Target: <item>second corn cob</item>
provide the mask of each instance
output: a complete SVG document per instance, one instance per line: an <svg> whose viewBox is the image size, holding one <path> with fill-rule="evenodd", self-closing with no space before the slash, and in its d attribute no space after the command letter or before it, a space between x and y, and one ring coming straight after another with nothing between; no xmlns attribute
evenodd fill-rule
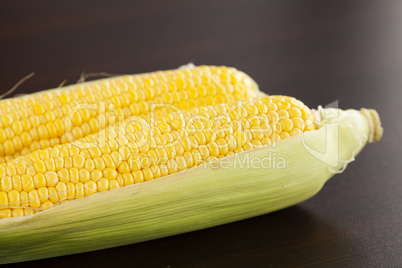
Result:
<svg viewBox="0 0 402 268"><path fill-rule="evenodd" d="M169 71L162 71L138 75L129 75L120 77L104 79L41 92L25 96L0 101L0 163L4 162L20 155L24 155L39 149L44 149L59 144L67 143L98 131L119 120L119 117L126 118L133 115L147 115L151 110L152 104L173 104L181 109L185 109L239 100L245 100L259 94L257 85L249 76L233 68L212 66L201 66L192 68L185 68ZM157 113L173 112L171 110L162 108Z"/></svg>

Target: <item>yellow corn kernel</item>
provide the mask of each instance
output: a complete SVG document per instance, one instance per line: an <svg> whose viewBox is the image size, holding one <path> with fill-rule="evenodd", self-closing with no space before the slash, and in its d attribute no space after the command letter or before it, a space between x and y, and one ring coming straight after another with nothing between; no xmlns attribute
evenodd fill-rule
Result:
<svg viewBox="0 0 402 268"><path fill-rule="evenodd" d="M21 176L17 175L15 175L11 177L13 189L18 191L22 191L22 183Z"/></svg>
<svg viewBox="0 0 402 268"><path fill-rule="evenodd" d="M45 160L43 161L45 165L47 171L56 171L56 167L54 159L50 158L45 158L47 159L43 159Z"/></svg>
<svg viewBox="0 0 402 268"><path fill-rule="evenodd" d="M35 185L32 176L28 175L21 175L22 187L24 191L28 192L34 189L35 189Z"/></svg>
<svg viewBox="0 0 402 268"><path fill-rule="evenodd" d="M68 172L69 172L68 176L71 182L74 183L80 182L79 181L79 173L78 169L74 168L70 168Z"/></svg>
<svg viewBox="0 0 402 268"><path fill-rule="evenodd" d="M109 190L109 180L105 178L102 178L97 181L97 188L99 192L101 192Z"/></svg>
<svg viewBox="0 0 402 268"><path fill-rule="evenodd" d="M26 216L35 214L35 210L31 208L24 208L23 211L24 211L24 215Z"/></svg>
<svg viewBox="0 0 402 268"><path fill-rule="evenodd" d="M91 180L96 182L97 181L103 177L103 175L102 171L101 171L97 169L95 169L95 170L91 172Z"/></svg>
<svg viewBox="0 0 402 268"><path fill-rule="evenodd" d="M114 188L119 188L120 186L117 180L113 180L109 182L109 190L116 189Z"/></svg>
<svg viewBox="0 0 402 268"><path fill-rule="evenodd" d="M13 176L17 174L16 167L13 165L7 165L5 169L6 169L6 174L11 177L12 176Z"/></svg>
<svg viewBox="0 0 402 268"><path fill-rule="evenodd" d="M58 182L55 188L56 188L57 193L58 195L58 199L62 201L62 200L66 200L68 198L67 187L66 183L62 182Z"/></svg>
<svg viewBox="0 0 402 268"><path fill-rule="evenodd" d="M33 177L34 182L36 190L37 189L41 187L45 187L47 184L46 179L44 175L45 174L35 174Z"/></svg>
<svg viewBox="0 0 402 268"><path fill-rule="evenodd" d="M80 182L79 182L75 184L75 197L76 199L81 198L85 196L84 184Z"/></svg>
<svg viewBox="0 0 402 268"><path fill-rule="evenodd" d="M283 131L288 132L292 130L293 128L293 124L292 120L288 119L283 119L285 120L281 120L281 123L280 121Z"/></svg>
<svg viewBox="0 0 402 268"><path fill-rule="evenodd" d="M67 182L67 196L68 200L73 200L75 197L76 196L74 183L69 182L68 184Z"/></svg>
<svg viewBox="0 0 402 268"><path fill-rule="evenodd" d="M55 165L55 171L58 171L64 168L64 158L62 157L56 157L54 161Z"/></svg>
<svg viewBox="0 0 402 268"><path fill-rule="evenodd" d="M142 174L141 170L137 170L133 172L132 173L134 180L135 183L139 183L144 181L143 172Z"/></svg>
<svg viewBox="0 0 402 268"><path fill-rule="evenodd" d="M34 167L37 173L44 173L46 172L46 168L45 164L42 160L38 160L34 162Z"/></svg>
<svg viewBox="0 0 402 268"><path fill-rule="evenodd" d="M151 169L147 167L148 168L144 168L142 171L143 175L143 177L145 181L152 180L154 179L154 176Z"/></svg>
<svg viewBox="0 0 402 268"><path fill-rule="evenodd" d="M1 191L0 194L0 209L8 208L9 206L8 196L7 192Z"/></svg>
<svg viewBox="0 0 402 268"><path fill-rule="evenodd" d="M30 207L35 208L39 208L41 204L39 198L37 190L33 189L35 190L31 190L28 194L29 204Z"/></svg>
<svg viewBox="0 0 402 268"><path fill-rule="evenodd" d="M45 210L50 208L54 206L52 202L48 200L44 202L43 202L40 207L41 210Z"/></svg>
<svg viewBox="0 0 402 268"><path fill-rule="evenodd" d="M48 200L49 198L49 192L48 187L40 187L42 188L38 188L37 191L40 202L42 203Z"/></svg>
<svg viewBox="0 0 402 268"><path fill-rule="evenodd" d="M290 118L298 117L302 117L302 114L299 108L295 107L291 107L288 109L289 115L292 117Z"/></svg>
<svg viewBox="0 0 402 268"><path fill-rule="evenodd" d="M11 217L12 215L11 211L13 210L9 209L0 209L0 219L7 218Z"/></svg>
<svg viewBox="0 0 402 268"><path fill-rule="evenodd" d="M18 175L22 175L26 173L25 172L27 167L25 164L21 163L17 163L16 165L15 163L15 167Z"/></svg>
<svg viewBox="0 0 402 268"><path fill-rule="evenodd" d="M93 194L97 192L97 184L93 181L88 181L84 183L84 190L85 196L88 196Z"/></svg>
<svg viewBox="0 0 402 268"><path fill-rule="evenodd" d="M12 209L11 217L16 217L23 216L24 214L24 210L21 208L15 208L17 209Z"/></svg>
<svg viewBox="0 0 402 268"><path fill-rule="evenodd" d="M82 183L85 183L90 180L91 176L90 172L88 170L84 169L79 169L79 178Z"/></svg>
<svg viewBox="0 0 402 268"><path fill-rule="evenodd" d="M129 185L134 184L134 178L132 174L130 173L125 173L121 175L121 176L123 180L123 185L125 186Z"/></svg>
<svg viewBox="0 0 402 268"><path fill-rule="evenodd" d="M294 136L299 135L302 133L302 130L298 128L294 128L289 132L290 136Z"/></svg>
<svg viewBox="0 0 402 268"><path fill-rule="evenodd" d="M63 168L61 169L57 172L57 176L58 175L60 181L63 182L68 183L70 181L69 176L69 171L67 169Z"/></svg>
<svg viewBox="0 0 402 268"><path fill-rule="evenodd" d="M73 167L78 168L76 169L80 169L84 167L85 163L85 159L82 155L78 154L73 156Z"/></svg>
<svg viewBox="0 0 402 268"><path fill-rule="evenodd" d="M101 170L99 171L103 171L106 168L105 163L102 158L98 157L97 156L94 160L95 165L96 169Z"/></svg>
<svg viewBox="0 0 402 268"><path fill-rule="evenodd" d="M11 140L6 140L4 143L4 151L6 155L13 155L15 152L14 146Z"/></svg>
<svg viewBox="0 0 402 268"><path fill-rule="evenodd" d="M44 174L46 181L46 185L49 186L54 186L59 182L59 178L56 172L52 171L49 171Z"/></svg>
<svg viewBox="0 0 402 268"><path fill-rule="evenodd" d="M49 200L54 204L58 202L59 202L58 194L56 188L54 187L48 187L49 195Z"/></svg>
<svg viewBox="0 0 402 268"><path fill-rule="evenodd" d="M28 207L29 205L29 199L28 192L25 191L21 191L20 194L20 203L22 204L20 204L22 208Z"/></svg>
<svg viewBox="0 0 402 268"><path fill-rule="evenodd" d="M68 169L73 167L73 161L72 157L65 157L64 160L64 167Z"/></svg>
<svg viewBox="0 0 402 268"><path fill-rule="evenodd" d="M116 179L118 174L116 170L111 168L106 168L103 172L104 179L105 178L109 180L111 180Z"/></svg>

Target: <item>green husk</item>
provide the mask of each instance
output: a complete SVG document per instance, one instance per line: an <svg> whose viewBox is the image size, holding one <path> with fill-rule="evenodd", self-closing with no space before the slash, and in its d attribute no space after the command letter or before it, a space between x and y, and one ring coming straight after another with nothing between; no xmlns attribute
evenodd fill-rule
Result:
<svg viewBox="0 0 402 268"><path fill-rule="evenodd" d="M322 125L320 129L283 140L274 145L245 152L205 165L190 169L183 173L174 174L156 180L124 187L68 202L34 215L0 220L0 263L11 263L90 251L139 242L206 228L264 214L297 204L315 195L332 175L345 167L364 146L369 141L379 140L382 132L378 118L373 111L363 112L352 110L325 109L320 111ZM265 166L251 164L266 159ZM267 161L271 157L271 167Z"/></svg>

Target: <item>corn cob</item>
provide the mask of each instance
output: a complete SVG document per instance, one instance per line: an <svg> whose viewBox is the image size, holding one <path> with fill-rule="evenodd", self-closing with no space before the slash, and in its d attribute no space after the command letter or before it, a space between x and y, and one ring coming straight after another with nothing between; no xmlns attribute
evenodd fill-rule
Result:
<svg viewBox="0 0 402 268"><path fill-rule="evenodd" d="M130 75L88 82L57 89L45 91L17 98L0 101L0 163L4 162L18 156L27 154L36 150L70 142L96 132L118 121L120 117L125 118L135 115L147 115L151 110L154 103L173 104L183 109L246 99L258 95L256 84L252 79L243 73L233 68L210 66L202 66L191 68L185 68L169 71L162 71L138 75ZM158 114L171 112L171 109L157 109Z"/></svg>
<svg viewBox="0 0 402 268"><path fill-rule="evenodd" d="M307 118L312 113L304 104L293 98L281 96L272 96L238 104L234 103L191 109L187 112L168 114L149 121L136 117L126 121L123 126L108 128L96 135L91 135L74 143L65 144L21 156L0 165L0 205L8 207L0 210L0 218L28 215L52 207L61 202L75 199L116 188L150 180L181 171L218 158L264 146L313 129L315 125Z"/></svg>
<svg viewBox="0 0 402 268"><path fill-rule="evenodd" d="M127 244L209 227L274 211L300 202L314 195L333 174L344 168L367 143L380 140L382 131L376 111L363 109L359 112L354 110L322 109L313 114L304 104L293 98L281 96L271 96L244 102L203 107L146 120L137 117L127 120L124 125L106 129L100 132L98 136L92 135L71 144L60 145L17 158L1 166L2 216L12 218L0 220L0 260L5 263L69 254ZM264 160L272 161L272 157L281 160L281 164L264 165ZM323 154L316 150L324 145L326 150ZM42 212L24 217L13 217L32 214L36 211ZM259 166L253 166L257 160Z"/></svg>

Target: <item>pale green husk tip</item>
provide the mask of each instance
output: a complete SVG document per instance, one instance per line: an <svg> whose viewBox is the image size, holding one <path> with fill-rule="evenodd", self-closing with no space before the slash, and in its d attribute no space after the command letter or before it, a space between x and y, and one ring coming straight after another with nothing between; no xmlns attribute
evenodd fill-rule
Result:
<svg viewBox="0 0 402 268"><path fill-rule="evenodd" d="M382 132L378 116L373 110L357 110L321 109L316 113L321 122L319 129L281 141L274 145L245 152L205 165L190 169L185 172L171 175L156 180L124 187L65 203L35 215L0 220L0 263L10 263L52 257L107 248L149 240L201 229L244 219L278 210L301 202L315 195L332 175L342 170L368 142L379 140Z"/></svg>

